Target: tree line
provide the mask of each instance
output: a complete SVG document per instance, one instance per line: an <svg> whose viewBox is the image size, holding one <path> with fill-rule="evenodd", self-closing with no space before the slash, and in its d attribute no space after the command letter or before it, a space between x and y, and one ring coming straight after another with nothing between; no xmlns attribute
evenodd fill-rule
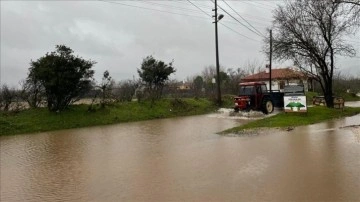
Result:
<svg viewBox="0 0 360 202"><path fill-rule="evenodd" d="M21 89L11 88L4 84L0 89L0 110L5 111L19 111L26 108L25 103L28 107L35 108L43 106L48 108L51 111L60 111L66 109L68 106L81 99L90 99L88 111L94 111L98 105L102 108L114 102L125 102L132 101L135 97L138 101L147 100L151 100L153 103L164 96L173 98L192 97L198 98L203 97L216 101L215 92L215 85L213 81L216 77L216 69L214 65L205 66L200 74L191 76L184 81L170 80L169 76L176 71L173 65L173 61L167 64L151 56L145 57L138 71L140 79L132 79L116 82L110 75L108 70L105 71L101 80L97 82L92 77L94 73L91 68L96 62L89 60L85 60L79 57L75 59L73 52L70 48L63 45L58 45L55 52L49 53L35 61L31 61L28 76L27 78L21 81ZM242 78L248 75L256 73L264 70L263 64L255 60L251 61L249 60L239 68L229 68L221 67L220 73L221 81L221 89L224 94L235 95L238 93L239 84ZM333 79L335 92L349 92L353 94L360 91L360 78L344 75L339 71ZM178 89L182 85L187 85L189 89ZM317 91L320 92L322 88L318 87ZM58 66L51 66L55 64L61 64ZM61 66L66 64L66 68ZM74 61L74 64L68 65Z"/></svg>
<svg viewBox="0 0 360 202"><path fill-rule="evenodd" d="M265 39L265 52L269 54L268 48L271 40L273 44L273 57L279 61L293 61L294 65L307 74L312 76L320 86L320 90L325 97L327 106L332 108L334 105L333 100L334 90L344 90L341 85L352 87L347 81L358 83L359 78L333 77L336 73L336 61L338 56L354 57L356 53L352 43L346 40L346 37L356 34L360 25L360 0L299 0L295 1L286 0L284 5L280 5L274 10L272 30L274 34L273 40L267 37ZM136 81L127 80L116 84L108 71L104 71L102 81L98 84L93 78L94 72L92 68L96 62L75 56L72 49L64 45L57 45L55 51L47 54L35 61L31 61L28 76L22 83L22 91L15 93L15 89L10 89L5 85L1 87L0 100L0 110L10 110L12 102L26 101L30 107L36 108L45 104L50 111L61 111L82 97L92 95L93 101L100 98L100 104L103 108L109 101L130 101L134 95L140 100L149 99L153 102L162 97L164 91L171 92L169 76L176 72L173 62L166 63L149 56L144 59L138 71L140 79ZM222 89L231 94L237 94L238 84L241 78L259 68L250 65L245 68L227 69L223 68L220 72L220 82ZM212 96L213 80L215 73L215 67L209 66L204 69L202 74L186 80L191 84L196 96Z"/></svg>
<svg viewBox="0 0 360 202"><path fill-rule="evenodd" d="M31 61L27 78L21 81L21 89L10 88L6 85L3 85L0 90L0 109L4 111L14 110L19 111L26 108L24 104L31 108L46 107L51 111L56 112L62 111L72 104L84 98L90 99L89 110L94 110L98 103L101 108L113 102L118 102L131 101L135 97L138 101L149 100L153 103L157 100L162 98L164 91L166 96L181 97L185 96L214 98L215 96L213 79L215 78L215 66L208 66L204 68L201 74L186 79L186 84L190 85L190 89L178 89L182 82L169 79L171 74L175 73L174 61L167 63L156 59L152 56L148 56L144 58L138 71L139 79L127 80L116 83L107 69L103 74L101 81L96 81L93 77L95 71L91 69L96 63L95 61L83 59L82 57L76 56L71 48L64 45L57 45L54 51L46 54L35 61ZM222 90L230 94L236 94L238 89L238 85L240 81L244 76L261 69L261 64L255 61L251 62L249 61L246 68L226 69L222 67L220 73Z"/></svg>

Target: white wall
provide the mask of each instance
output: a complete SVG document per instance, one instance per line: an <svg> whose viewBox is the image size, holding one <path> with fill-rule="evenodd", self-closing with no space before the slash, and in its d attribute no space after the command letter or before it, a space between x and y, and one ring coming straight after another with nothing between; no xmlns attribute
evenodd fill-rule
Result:
<svg viewBox="0 0 360 202"><path fill-rule="evenodd" d="M298 80L285 80L285 85L293 85L302 84L304 85L304 89L306 93L308 90L308 82L305 80L301 80L303 81L296 79ZM279 80L274 80L270 83L272 83L272 90L276 90L275 91L279 90L282 92L284 90L280 90L280 82ZM270 90L269 85L269 80L265 81L262 82L265 82L268 90Z"/></svg>
<svg viewBox="0 0 360 202"><path fill-rule="evenodd" d="M271 82L272 86L272 90L280 90L279 87L279 82L277 81L273 81ZM269 81L264 81L266 84L267 89L270 90L269 83Z"/></svg>

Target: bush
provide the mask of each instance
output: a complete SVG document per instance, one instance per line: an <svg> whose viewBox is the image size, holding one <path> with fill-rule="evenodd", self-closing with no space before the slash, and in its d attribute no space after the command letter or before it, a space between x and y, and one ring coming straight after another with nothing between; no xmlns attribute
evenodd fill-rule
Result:
<svg viewBox="0 0 360 202"><path fill-rule="evenodd" d="M3 85L1 88L0 93L0 109L3 111L9 111L10 109L11 104L14 100L16 96L16 94L15 89L10 89L7 85Z"/></svg>
<svg viewBox="0 0 360 202"><path fill-rule="evenodd" d="M73 50L63 45L58 45L55 52L48 53L44 56L35 61L31 61L31 66L29 69L29 79L33 79L40 82L43 87L45 88L48 108L51 111L60 111L64 109L69 105L78 99L80 95L89 90L91 79L94 73L94 71L90 69L96 63L90 60L85 60L73 54Z"/></svg>
<svg viewBox="0 0 360 202"><path fill-rule="evenodd" d="M138 84L140 83L139 81L127 80L125 81L119 82L114 88L112 92L114 99L119 102L130 101L132 100L134 96L136 91L140 85ZM139 102L142 98L142 94L144 93L139 91L141 90L138 90L136 96L138 99Z"/></svg>

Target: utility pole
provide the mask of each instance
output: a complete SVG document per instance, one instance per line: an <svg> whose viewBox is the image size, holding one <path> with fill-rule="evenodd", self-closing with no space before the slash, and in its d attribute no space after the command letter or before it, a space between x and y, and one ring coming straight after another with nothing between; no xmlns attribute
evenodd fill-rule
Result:
<svg viewBox="0 0 360 202"><path fill-rule="evenodd" d="M270 30L270 47L269 62L269 89L271 93L272 90L272 30Z"/></svg>
<svg viewBox="0 0 360 202"><path fill-rule="evenodd" d="M221 92L220 85L221 81L220 80L219 63L218 43L218 22L217 5L217 0L214 1L215 5L215 8L212 10L215 11L215 15L213 17L215 18L215 22L212 23L215 23L215 34L216 52L216 69L217 77L216 81L217 85L217 98L218 106L221 106L222 101L221 98ZM219 21L221 19L220 17Z"/></svg>

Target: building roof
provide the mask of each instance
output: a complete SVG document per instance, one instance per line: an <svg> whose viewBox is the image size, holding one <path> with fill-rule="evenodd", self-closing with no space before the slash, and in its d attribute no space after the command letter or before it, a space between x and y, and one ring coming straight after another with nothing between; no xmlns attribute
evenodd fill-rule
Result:
<svg viewBox="0 0 360 202"><path fill-rule="evenodd" d="M261 85L265 85L265 82L241 82L243 83L239 83L239 85L244 86L248 86Z"/></svg>
<svg viewBox="0 0 360 202"><path fill-rule="evenodd" d="M272 79L277 80L297 79L302 78L307 78L306 74L305 74L302 72L294 70L290 68L285 68L281 69L272 69ZM265 71L261 72L259 72L259 73L247 76L242 79L241 82L246 82L261 81L265 81L269 79L269 73L268 73Z"/></svg>

